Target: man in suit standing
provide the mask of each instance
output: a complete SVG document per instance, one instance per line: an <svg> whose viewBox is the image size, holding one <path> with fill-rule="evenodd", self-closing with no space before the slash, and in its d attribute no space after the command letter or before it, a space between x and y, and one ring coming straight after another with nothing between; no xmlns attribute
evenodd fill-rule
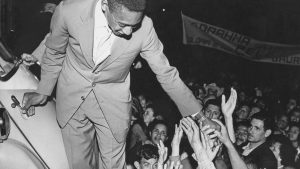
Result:
<svg viewBox="0 0 300 169"><path fill-rule="evenodd" d="M168 59L163 53L163 46L156 34L151 19L144 15L147 0L65 0L58 5L52 18L50 34L46 42L46 51L42 61L41 79L37 91L25 93L22 102L24 111L32 115L34 111L34 106L45 103L57 81L56 107L58 124L60 125L70 167L74 169L108 168L125 168L125 140L129 128L131 112L130 74L129 70L136 56L140 54L148 63L163 88L177 105L182 115L186 116L197 113L203 118L202 107L197 101L190 90L183 83L176 68L169 65Z"/></svg>

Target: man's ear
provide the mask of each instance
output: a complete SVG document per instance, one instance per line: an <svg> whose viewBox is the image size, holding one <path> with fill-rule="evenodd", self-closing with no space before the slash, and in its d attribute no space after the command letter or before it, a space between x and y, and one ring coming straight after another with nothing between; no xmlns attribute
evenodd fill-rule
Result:
<svg viewBox="0 0 300 169"><path fill-rule="evenodd" d="M267 131L266 129L265 136L266 138L270 136L272 132L269 128Z"/></svg>
<svg viewBox="0 0 300 169"><path fill-rule="evenodd" d="M135 169L140 169L141 168L139 162L135 161L134 164L134 166L137 168Z"/></svg>

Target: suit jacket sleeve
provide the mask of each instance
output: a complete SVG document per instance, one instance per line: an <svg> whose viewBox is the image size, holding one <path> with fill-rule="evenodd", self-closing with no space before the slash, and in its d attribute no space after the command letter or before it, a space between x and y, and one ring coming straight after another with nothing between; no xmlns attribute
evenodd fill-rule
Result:
<svg viewBox="0 0 300 169"><path fill-rule="evenodd" d="M68 43L68 39L69 35L66 26L64 18L63 7L63 0L56 8L51 21L50 32L50 34L46 41L46 50L44 55L42 59L41 68L41 78L37 91L38 93L46 95L51 95L51 94L56 83L60 72L62 68L62 66L66 53L66 48Z"/></svg>
<svg viewBox="0 0 300 169"><path fill-rule="evenodd" d="M180 111L183 116L186 116L194 114L202 109L202 107L188 88L183 82L180 78L177 69L169 64L167 57L163 54L163 46L158 38L153 26L152 20L146 17L148 23L144 23L150 25L145 32L146 37L144 39L142 48L141 55L148 63L153 72L155 73L158 80L162 87L171 98L176 104Z"/></svg>
<svg viewBox="0 0 300 169"><path fill-rule="evenodd" d="M37 61L41 63L42 62L42 58L45 53L46 48L45 43L47 38L48 38L50 34L49 32L41 42L39 45L32 53L33 56L39 60Z"/></svg>

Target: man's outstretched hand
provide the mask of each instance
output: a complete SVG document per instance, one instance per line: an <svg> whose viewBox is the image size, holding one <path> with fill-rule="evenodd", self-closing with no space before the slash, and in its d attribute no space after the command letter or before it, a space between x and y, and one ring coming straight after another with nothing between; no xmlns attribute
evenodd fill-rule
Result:
<svg viewBox="0 0 300 169"><path fill-rule="evenodd" d="M24 114L28 114L26 115L31 116L35 114L35 111L34 106L41 105L39 104L44 104L47 100L48 96L46 95L41 94L34 92L28 92L24 94L22 102L22 113Z"/></svg>

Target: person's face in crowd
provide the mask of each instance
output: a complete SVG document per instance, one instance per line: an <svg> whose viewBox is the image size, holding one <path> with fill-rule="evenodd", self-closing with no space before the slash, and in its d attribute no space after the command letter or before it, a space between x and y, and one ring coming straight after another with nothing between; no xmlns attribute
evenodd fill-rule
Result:
<svg viewBox="0 0 300 169"><path fill-rule="evenodd" d="M219 119L221 116L221 111L219 106L209 104L204 111L205 116L211 119Z"/></svg>
<svg viewBox="0 0 300 169"><path fill-rule="evenodd" d="M248 139L248 127L246 126L241 125L237 127L236 134L235 133L237 142L239 144L245 143Z"/></svg>
<svg viewBox="0 0 300 169"><path fill-rule="evenodd" d="M252 107L249 115L249 117L250 117L255 114L261 111L261 109L259 107L256 106Z"/></svg>
<svg viewBox="0 0 300 169"><path fill-rule="evenodd" d="M271 131L269 130L265 130L264 127L264 122L262 120L256 119L255 118L251 120L251 125L248 130L248 141L253 143L257 143L262 141L266 141L265 140L271 133Z"/></svg>
<svg viewBox="0 0 300 169"><path fill-rule="evenodd" d="M147 108L146 107L147 102L145 96L143 95L139 95L138 98L139 101L141 106L142 106L143 109Z"/></svg>
<svg viewBox="0 0 300 169"><path fill-rule="evenodd" d="M53 3L48 2L50 3L45 3L42 10L40 12L42 13L47 12L54 13L55 9L57 5Z"/></svg>
<svg viewBox="0 0 300 169"><path fill-rule="evenodd" d="M209 88L207 92L207 95L210 95L217 96L217 92L219 92L215 89Z"/></svg>
<svg viewBox="0 0 300 169"><path fill-rule="evenodd" d="M288 135L291 142L293 142L297 141L299 136L300 130L298 127L294 126L292 126L289 131Z"/></svg>
<svg viewBox="0 0 300 169"><path fill-rule="evenodd" d="M282 130L286 129L288 126L288 116L284 115L283 115L278 119L277 123L277 127Z"/></svg>
<svg viewBox="0 0 300 169"><path fill-rule="evenodd" d="M143 12L137 12L128 10L127 8L123 6L117 7L114 9L110 9L107 3L107 0L103 0L102 3L102 10L105 11L107 21L109 26L113 33L117 36L126 38L130 38L130 37L134 31L138 29L143 18Z"/></svg>
<svg viewBox="0 0 300 169"><path fill-rule="evenodd" d="M150 133L150 135L152 143L156 145L159 144L160 139L164 144L165 142L166 141L168 137L167 136L167 126L166 126L163 124L158 124L156 125L155 125L153 129Z"/></svg>
<svg viewBox="0 0 300 169"><path fill-rule="evenodd" d="M198 94L197 98L201 100L203 100L204 99L206 95L205 96L205 91L201 88L198 89Z"/></svg>
<svg viewBox="0 0 300 169"><path fill-rule="evenodd" d="M293 122L299 122L300 120L300 112L296 111L294 111L290 117L290 121Z"/></svg>
<svg viewBox="0 0 300 169"><path fill-rule="evenodd" d="M277 142L273 143L272 144L270 147L270 148L277 160L281 159L280 158L280 151L281 143Z"/></svg>
<svg viewBox="0 0 300 169"><path fill-rule="evenodd" d="M287 111L289 112L290 111L296 107L297 103L295 99L289 99L288 103L287 104Z"/></svg>
<svg viewBox="0 0 300 169"><path fill-rule="evenodd" d="M242 102L246 100L246 96L245 92L241 91L238 96L240 102Z"/></svg>
<svg viewBox="0 0 300 169"><path fill-rule="evenodd" d="M249 106L245 105L244 105L238 109L237 114L238 119L242 120L246 120L247 119L250 112L250 110Z"/></svg>
<svg viewBox="0 0 300 169"><path fill-rule="evenodd" d="M151 108L146 108L144 115L143 113L143 118L145 123L149 123L153 121L155 118L154 114L155 114L153 109Z"/></svg>
<svg viewBox="0 0 300 169"><path fill-rule="evenodd" d="M148 159L142 158L140 162L139 167L135 167L141 169L157 169L157 162L158 160L153 158L146 160Z"/></svg>
<svg viewBox="0 0 300 169"><path fill-rule="evenodd" d="M261 99L259 100L258 100L257 104L260 108L264 109L266 106L265 102L263 102L265 101Z"/></svg>

